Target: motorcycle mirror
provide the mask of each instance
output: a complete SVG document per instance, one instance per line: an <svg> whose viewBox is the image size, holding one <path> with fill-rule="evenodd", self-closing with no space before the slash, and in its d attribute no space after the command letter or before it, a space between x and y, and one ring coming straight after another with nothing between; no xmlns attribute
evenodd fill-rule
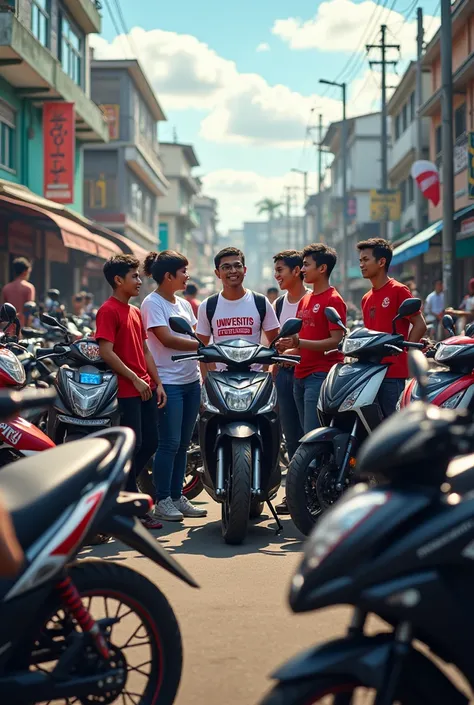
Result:
<svg viewBox="0 0 474 705"><path fill-rule="evenodd" d="M69 350L65 347L59 344L56 344L54 347L54 352L58 354L66 354L68 351Z"/></svg>
<svg viewBox="0 0 474 705"><path fill-rule="evenodd" d="M0 321L4 322L13 323L17 320L17 312L15 306L9 303L6 303L1 306L0 311Z"/></svg>
<svg viewBox="0 0 474 705"><path fill-rule="evenodd" d="M465 335L469 337L474 337L474 322L469 324L468 324L465 329Z"/></svg>
<svg viewBox="0 0 474 705"><path fill-rule="evenodd" d="M42 322L51 327L58 328L63 328L59 322L58 323L57 319L47 314L41 314L40 317L41 322Z"/></svg>
<svg viewBox="0 0 474 705"><path fill-rule="evenodd" d="M417 298L410 298L404 300L401 304L398 310L397 314L393 320L392 331L395 335L396 331L396 327L395 325L397 321L403 318L409 317L417 313L421 310L422 303L421 299Z"/></svg>
<svg viewBox="0 0 474 705"><path fill-rule="evenodd" d="M181 334L192 336L194 337L194 333L188 321L180 316L173 316L169 318L169 324L171 329L175 332Z"/></svg>
<svg viewBox="0 0 474 705"><path fill-rule="evenodd" d="M290 318L285 321L282 327L280 332L278 338L291 337L298 334L301 329L302 325L302 320L297 318Z"/></svg>
<svg viewBox="0 0 474 705"><path fill-rule="evenodd" d="M445 314L442 319L442 324L444 328L451 336L455 336L454 325L454 321L451 315L447 314Z"/></svg>
<svg viewBox="0 0 474 705"><path fill-rule="evenodd" d="M326 318L332 323L340 327L343 331L347 332L347 328L343 323L341 319L339 314L335 308L331 307L326 307L324 311Z"/></svg>
<svg viewBox="0 0 474 705"><path fill-rule="evenodd" d="M415 379L419 387L420 393L420 399L425 402L428 400L427 391L428 383L428 379L427 375L428 371L428 364L426 358L420 350L412 350L409 354L408 359L409 375Z"/></svg>

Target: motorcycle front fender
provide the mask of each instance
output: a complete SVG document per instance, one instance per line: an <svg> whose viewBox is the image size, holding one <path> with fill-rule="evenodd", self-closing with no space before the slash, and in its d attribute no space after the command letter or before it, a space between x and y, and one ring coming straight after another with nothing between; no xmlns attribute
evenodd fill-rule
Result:
<svg viewBox="0 0 474 705"><path fill-rule="evenodd" d="M342 431L334 427L321 427L311 431L303 436L299 441L300 444L305 444L317 442L332 442L336 436L341 435Z"/></svg>
<svg viewBox="0 0 474 705"><path fill-rule="evenodd" d="M363 635L335 640L313 648L293 658L272 674L272 678L282 683L317 677L332 675L339 675L351 678L365 686L380 690L384 684L393 655L394 638L392 632L369 637ZM401 676L403 683L406 677L406 685L419 696L423 702L456 705L467 705L468 699L460 693L434 663L420 652L412 648L406 658Z"/></svg>
<svg viewBox="0 0 474 705"><path fill-rule="evenodd" d="M234 422L229 422L220 427L220 436L224 436L226 435L234 438L243 439L260 435L256 425L248 422L240 422L236 421Z"/></svg>

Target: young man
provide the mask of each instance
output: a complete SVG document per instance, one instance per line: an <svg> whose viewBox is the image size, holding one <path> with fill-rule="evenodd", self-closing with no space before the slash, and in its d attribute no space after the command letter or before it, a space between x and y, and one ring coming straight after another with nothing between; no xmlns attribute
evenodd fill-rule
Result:
<svg viewBox="0 0 474 705"><path fill-rule="evenodd" d="M287 319L297 317L297 310L300 301L308 291L303 284L303 276L301 271L303 260L301 252L293 250L287 250L274 255L274 276L284 294L277 298L273 304L281 327ZM293 394L294 378L294 365L280 363L275 366L274 376L278 399L281 426L286 439L289 458L291 460L298 447L303 432ZM276 508L277 514L289 514L285 497Z"/></svg>
<svg viewBox="0 0 474 705"><path fill-rule="evenodd" d="M364 324L368 329L391 333L393 318L397 315L400 304L408 298L413 298L410 289L405 285L388 276L389 269L393 253L391 243L381 238L372 238L358 243L360 267L362 276L371 281L372 289L363 296L361 305ZM384 362L391 363L379 392L379 402L385 417L393 413L408 376L407 352L400 355L387 357ZM426 331L426 322L419 312L408 320L404 319L398 321L396 327L397 332L403 334L404 338L412 342L419 342Z"/></svg>
<svg viewBox="0 0 474 705"><path fill-rule="evenodd" d="M275 304L274 303L278 297L279 293L277 288L275 287L269 287L267 290L266 295L271 304Z"/></svg>
<svg viewBox="0 0 474 705"><path fill-rule="evenodd" d="M31 274L32 268L31 262L27 259L23 257L18 257L13 262L14 280L3 287L2 294L2 303L10 303L15 306L21 326L26 326L29 322L25 320L24 311L24 307L27 302L35 301L36 297L35 287L28 281Z"/></svg>
<svg viewBox="0 0 474 705"><path fill-rule="evenodd" d="M191 282L187 284L186 283L186 287L184 291L184 298L190 303L194 316L197 317L198 313L199 306L201 302L197 298L198 290L197 285Z"/></svg>
<svg viewBox="0 0 474 705"><path fill-rule="evenodd" d="M302 271L305 283L311 285L313 290L302 298L298 306L298 316L303 322L299 335L292 338L281 340L277 345L282 351L295 347L301 356L301 363L295 367L294 396L304 434L319 426L317 407L321 386L329 371L335 363L343 361L343 356L340 352L327 353L336 349L343 336L341 329L336 325L329 322L324 313L326 307L332 307L337 310L343 323L346 324L346 304L340 295L329 283L330 275L337 261L336 251L321 243L307 245L303 250L303 264Z"/></svg>
<svg viewBox="0 0 474 705"><path fill-rule="evenodd" d="M215 274L222 283L222 291L203 301L199 308L196 334L206 346L212 336L216 342L220 342L241 339L256 343L260 343L263 331L267 343L271 343L278 333L279 329L277 317L267 298L261 294L257 294L244 288L243 284L246 272L244 255L238 248L228 247L220 251L215 257Z"/></svg>
<svg viewBox="0 0 474 705"><path fill-rule="evenodd" d="M436 340L441 340L443 337L443 331L441 322L445 311L445 299L443 281L439 279L434 282L434 290L427 296L424 308L424 312L426 323L431 326Z"/></svg>
<svg viewBox="0 0 474 705"><path fill-rule="evenodd" d="M96 338L99 342L101 356L118 377L118 401L121 414L121 423L133 429L136 436L136 443L132 468L128 478L126 489L132 492L137 492L136 479L156 450L158 443L158 409L166 405L166 396L155 363L146 343L147 337L138 308L129 304L130 298L138 296L142 282L139 276L139 260L130 255L119 255L111 258L104 264L104 274L113 291L112 295L98 310L96 322ZM143 521L144 525L151 529L161 528L162 524L150 515Z"/></svg>

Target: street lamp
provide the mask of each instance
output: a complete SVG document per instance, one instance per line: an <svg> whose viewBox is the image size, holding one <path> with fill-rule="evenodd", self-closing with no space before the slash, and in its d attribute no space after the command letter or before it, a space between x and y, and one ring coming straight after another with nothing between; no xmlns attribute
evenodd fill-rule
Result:
<svg viewBox="0 0 474 705"><path fill-rule="evenodd" d="M305 208L303 224L303 235L304 241L303 246L308 244L307 220L306 205L307 200L308 196L307 179L308 175L308 171L302 170L298 168L292 168L291 172L302 174L304 178L304 208Z"/></svg>
<svg viewBox="0 0 474 705"><path fill-rule="evenodd" d="M349 293L348 288L348 249L347 228L348 224L347 203L347 132L346 109L346 82L342 83L320 79L319 83L332 86L336 86L342 90L342 102L343 106L341 147L342 149L342 182L343 214L343 269L342 267L343 294L347 301Z"/></svg>

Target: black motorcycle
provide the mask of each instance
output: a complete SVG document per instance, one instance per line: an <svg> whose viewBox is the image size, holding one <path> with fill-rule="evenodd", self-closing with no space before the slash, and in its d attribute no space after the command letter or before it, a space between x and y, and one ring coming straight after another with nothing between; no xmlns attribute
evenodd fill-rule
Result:
<svg viewBox="0 0 474 705"><path fill-rule="evenodd" d="M436 705L460 705L468 702L432 659L414 643L417 639L429 648L434 657L457 667L474 688L473 642L474 619L471 607L474 584L474 455L464 456L474 450L472 416L465 410L442 409L422 402L416 402L383 423L367 441L359 453L359 477L376 476L379 486L371 490L364 484L356 485L331 509L323 515L306 543L304 558L293 580L289 599L292 610L299 613L341 604L354 605L353 619L345 637L317 646L291 660L273 675L278 684L263 701L264 705L309 705L334 695L332 702L342 705L361 702L362 692L376 693L375 705ZM369 613L374 613L391 626L390 631L366 635L364 629ZM411 369L426 397L426 362L420 352Z"/></svg>
<svg viewBox="0 0 474 705"><path fill-rule="evenodd" d="M289 511L296 526L304 534L308 535L321 513L333 504L350 485L356 464L357 453L362 443L385 418L378 402L378 393L390 365L382 360L388 356L400 354L407 348L423 348L424 344L405 341L401 334L396 333L396 321L410 316L420 311L421 303L419 299L411 298L403 301L393 322L393 333L387 333L360 328L350 333L343 324L336 310L330 307L325 310L326 317L344 331L345 336L338 347L350 361L334 365L322 385L318 405L318 415L322 426L304 435L290 463L287 476L286 493Z"/></svg>
<svg viewBox="0 0 474 705"><path fill-rule="evenodd" d="M276 408L276 392L270 372L251 370L253 364L268 365L278 361L299 362L298 356L279 355L275 349L238 339L225 343L200 345L196 353L185 353L172 356L173 360L197 359L209 363L226 363L228 371L209 371L202 389L202 410L199 421L199 433L204 465L202 480L205 489L211 497L222 505L222 534L227 544L240 544L246 537L249 518L258 518L266 501L280 531L282 526L274 510L271 500L275 497L281 482L281 470L279 460L281 437L280 426ZM179 317L170 317L169 325L174 331L197 339L188 322ZM300 319L288 319L278 337L294 336L302 328Z"/></svg>

